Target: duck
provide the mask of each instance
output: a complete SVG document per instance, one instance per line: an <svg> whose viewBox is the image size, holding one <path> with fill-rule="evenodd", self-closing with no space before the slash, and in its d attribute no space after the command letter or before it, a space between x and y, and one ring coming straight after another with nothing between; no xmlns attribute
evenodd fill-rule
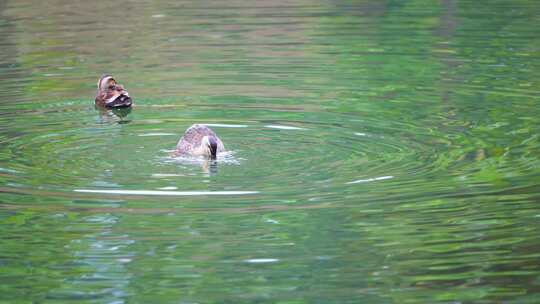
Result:
<svg viewBox="0 0 540 304"><path fill-rule="evenodd" d="M195 124L188 128L178 142L175 150L177 155L203 156L214 160L217 158L217 154L225 151L224 144L214 131L204 124Z"/></svg>
<svg viewBox="0 0 540 304"><path fill-rule="evenodd" d="M95 105L100 107L113 108L124 108L132 106L132 99L122 85L117 83L113 76L107 74L103 74L100 78L97 83L97 88L98 90L95 99Z"/></svg>

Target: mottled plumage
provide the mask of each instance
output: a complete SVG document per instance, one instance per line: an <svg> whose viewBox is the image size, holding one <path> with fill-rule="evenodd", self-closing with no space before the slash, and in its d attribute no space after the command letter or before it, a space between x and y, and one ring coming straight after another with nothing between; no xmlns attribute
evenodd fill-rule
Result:
<svg viewBox="0 0 540 304"><path fill-rule="evenodd" d="M132 100L128 93L122 85L116 83L115 79L110 75L103 75L99 80L97 84L98 89L95 100L95 104L99 106L111 108L130 107L132 104Z"/></svg>
<svg viewBox="0 0 540 304"><path fill-rule="evenodd" d="M201 156L207 156L212 158L216 158L217 153L225 151L225 148L222 142L213 130L206 126L200 124L196 124L188 128L185 133L179 141L176 148L176 152L179 154L183 154Z"/></svg>

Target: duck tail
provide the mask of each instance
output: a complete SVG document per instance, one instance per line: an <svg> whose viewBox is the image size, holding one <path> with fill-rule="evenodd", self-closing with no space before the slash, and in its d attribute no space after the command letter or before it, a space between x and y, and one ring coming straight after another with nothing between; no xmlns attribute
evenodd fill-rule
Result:
<svg viewBox="0 0 540 304"><path fill-rule="evenodd" d="M216 138L212 136L206 136L205 135L206 139L204 142L206 143L209 150L211 159L216 159L217 157L217 146L218 146Z"/></svg>

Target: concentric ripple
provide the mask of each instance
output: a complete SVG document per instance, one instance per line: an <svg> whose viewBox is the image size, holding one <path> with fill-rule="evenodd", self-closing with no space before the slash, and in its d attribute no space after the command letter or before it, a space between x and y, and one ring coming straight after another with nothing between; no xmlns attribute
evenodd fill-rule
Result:
<svg viewBox="0 0 540 304"><path fill-rule="evenodd" d="M9 168L3 168L8 187L31 190L69 192L80 189L106 194L146 193L159 194L164 188L187 193L205 193L209 191L239 193L255 191L274 204L277 196L282 203L326 202L344 204L340 197L345 196L354 201L370 200L382 193L392 194L394 200L424 196L422 189L429 188L430 194L443 195L454 190L448 188L448 180L475 171L474 162L468 170L466 164L468 159L482 161L482 150L470 152L452 149L452 141L463 136L462 133L441 132L437 126L395 122L332 111L318 111L306 112L292 120L288 112L275 111L276 107L257 110L230 107L225 114L227 121L205 118L204 112L214 112L212 108L204 107L191 109L190 115L201 118L184 117L170 118L167 113L142 103L136 110L123 117L111 111L101 112L82 105L66 109L65 103L47 107L47 115L42 111L29 112L15 116L4 116L4 122L16 129L22 119L32 132L22 129L12 137L4 139L3 157L11 159ZM215 164L196 158L170 157L176 142L192 123L205 123L212 127L224 141L228 152L220 156ZM63 111L56 111L54 107L62 107Z"/></svg>
<svg viewBox="0 0 540 304"><path fill-rule="evenodd" d="M50 303L537 303L540 292L540 206L540 142L538 1L392 1L142 1L66 1L8 0L0 2L0 303ZM194 123L206 123L220 135L229 151L215 161L172 155L179 137ZM136 106L120 111L97 110L93 107L96 79L103 73L111 73L129 90Z"/></svg>

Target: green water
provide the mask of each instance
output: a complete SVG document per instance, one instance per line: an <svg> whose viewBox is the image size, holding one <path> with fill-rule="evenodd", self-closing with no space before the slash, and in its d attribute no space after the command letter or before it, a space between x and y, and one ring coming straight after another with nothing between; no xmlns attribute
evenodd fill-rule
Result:
<svg viewBox="0 0 540 304"><path fill-rule="evenodd" d="M0 2L0 303L506 303L537 303L540 291L540 4L536 1L290 1L127 1L121 2L9 0ZM170 154L185 129L194 123L210 123L231 152L211 165L200 160L171 158ZM137 105L128 113L97 111L92 104L97 80L102 73L111 73L127 88Z"/></svg>

